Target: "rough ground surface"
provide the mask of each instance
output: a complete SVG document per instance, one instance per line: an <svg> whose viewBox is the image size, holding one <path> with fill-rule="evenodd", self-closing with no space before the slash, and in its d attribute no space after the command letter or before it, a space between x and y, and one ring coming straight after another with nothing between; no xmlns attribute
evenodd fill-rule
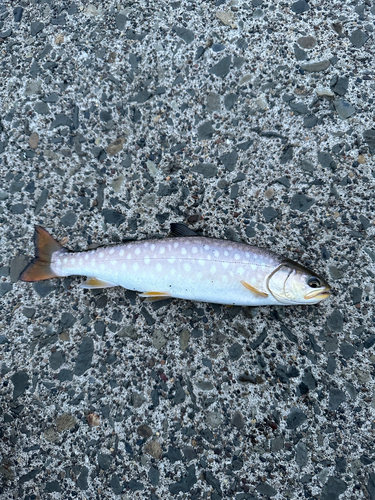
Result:
<svg viewBox="0 0 375 500"><path fill-rule="evenodd" d="M89 498L194 499L375 499L375 438L374 181L375 1L300 0L296 1L170 1L99 2L38 0L0 2L0 228L1 458L1 499ZM333 286L333 298L315 307L267 307L257 311L177 301L147 305L134 294L119 288L90 292L79 289L80 277L33 284L17 282L18 274L33 253L33 224L41 224L71 249L167 234L170 222L187 221L206 235L238 239L273 249L321 272Z"/></svg>

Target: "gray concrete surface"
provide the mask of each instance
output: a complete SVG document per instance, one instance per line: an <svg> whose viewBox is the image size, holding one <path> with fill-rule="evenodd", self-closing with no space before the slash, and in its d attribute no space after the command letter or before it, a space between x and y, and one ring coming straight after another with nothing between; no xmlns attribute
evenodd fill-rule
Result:
<svg viewBox="0 0 375 500"><path fill-rule="evenodd" d="M374 292L374 151L374 31L375 5L373 1L214 1L60 2L37 0L0 2L0 271L1 499L94 498L153 499L375 499ZM333 298L315 307L267 307L257 310L223 307L177 300L151 305L120 288L91 292L80 290L78 277L34 284L17 282L18 274L33 254L33 224L40 224L73 250L155 235L167 236L170 222L184 221L209 236L243 240L289 256L323 274L333 286Z"/></svg>

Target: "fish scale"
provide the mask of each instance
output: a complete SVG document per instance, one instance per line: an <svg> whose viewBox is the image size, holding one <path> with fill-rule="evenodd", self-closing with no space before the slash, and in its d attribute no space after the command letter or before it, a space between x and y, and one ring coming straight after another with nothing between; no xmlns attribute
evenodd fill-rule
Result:
<svg viewBox="0 0 375 500"><path fill-rule="evenodd" d="M121 286L130 290L139 291L146 300L158 300L170 297L231 305L257 306L266 305L314 304L329 296L330 287L324 280L299 264L276 254L271 251L242 243L200 236L182 224L171 224L172 233L179 238L142 240L80 252L70 252L59 244L49 233L39 226L35 227L35 258L20 275L22 281L37 281L50 278L77 275L87 276L88 280L80 285L84 288L99 288Z"/></svg>

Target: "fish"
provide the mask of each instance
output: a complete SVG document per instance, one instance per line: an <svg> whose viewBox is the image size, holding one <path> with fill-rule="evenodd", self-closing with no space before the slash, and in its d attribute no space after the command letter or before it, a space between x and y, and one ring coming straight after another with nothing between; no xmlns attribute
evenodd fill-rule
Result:
<svg viewBox="0 0 375 500"><path fill-rule="evenodd" d="M137 292L149 302L171 298L240 306L285 305L315 304L330 297L330 286L323 278L300 264L266 249L239 242L201 236L183 223L172 223L170 232L173 237L130 241L123 244L104 246L80 252L71 252L54 239L42 226L35 226L35 257L21 273L19 279L26 282L33 282L47 279L77 275L86 276L87 280L80 285L84 289L108 288L118 286Z"/></svg>

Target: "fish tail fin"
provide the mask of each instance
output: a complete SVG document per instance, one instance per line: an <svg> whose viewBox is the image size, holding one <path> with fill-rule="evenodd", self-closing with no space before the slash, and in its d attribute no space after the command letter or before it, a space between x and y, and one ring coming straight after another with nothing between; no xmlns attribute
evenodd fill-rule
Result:
<svg viewBox="0 0 375 500"><path fill-rule="evenodd" d="M65 249L60 243L59 243L44 229L40 226L35 226L34 240L35 246L35 257L20 274L19 279L28 282L33 282L47 279L57 277L57 276L51 268L51 259L54 252Z"/></svg>

